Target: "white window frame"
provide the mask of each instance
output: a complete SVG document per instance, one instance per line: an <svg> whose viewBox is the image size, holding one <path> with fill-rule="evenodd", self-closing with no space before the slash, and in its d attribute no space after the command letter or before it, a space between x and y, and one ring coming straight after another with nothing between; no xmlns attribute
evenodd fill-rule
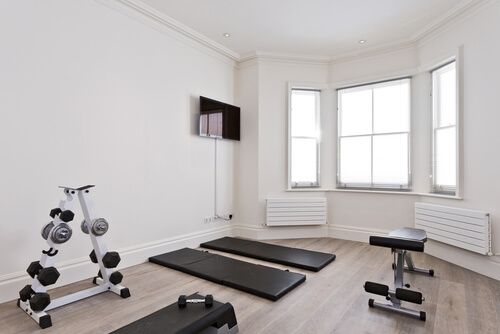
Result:
<svg viewBox="0 0 500 334"><path fill-rule="evenodd" d="M321 102L322 88L315 86L306 86L289 84L288 95L288 185L289 189L312 188L319 188L321 183L320 175L320 154L321 132L320 130L321 126L320 118L321 112ZM319 93L319 100L316 106L315 116L316 118L316 131L318 135L317 137L292 136L291 126L292 122L292 94L294 90L305 91L313 91ZM292 138L303 138L316 139L316 182L292 182L292 156L291 158L292 150Z"/></svg>
<svg viewBox="0 0 500 334"><path fill-rule="evenodd" d="M412 190L411 142L412 134L411 128L412 110L412 77L410 76L396 78L343 87L337 89L337 166L336 185L337 189L354 189L371 190L408 191ZM359 88L360 91L370 86L373 88L379 87L390 82L400 81L401 80L409 80L409 106L408 131L381 133L379 134L373 133L373 128L374 120L373 115L374 109L372 103L372 133L370 134L342 136L342 123L341 96L340 92L343 90ZM408 146L407 150L408 154L408 184L397 186L393 184L373 184L373 139L375 136L386 135L395 135L397 134L407 134L408 138ZM371 137L371 183L350 183L348 184L340 182L341 172L341 139L352 137Z"/></svg>
<svg viewBox="0 0 500 334"><path fill-rule="evenodd" d="M459 84L459 63L457 58L452 58L435 67L430 70L431 90L431 122L432 140L431 161L432 163L430 179L431 177L431 193L447 195L458 196L459 191L460 171L460 146L461 148L460 135L461 132L460 127L460 96L461 92ZM435 109L434 82L434 78L433 73L453 63L455 63L455 80L456 94L455 125L439 127L437 118L439 114ZM437 184L435 179L436 169L436 134L439 129L455 128L456 156L456 160L455 164L456 174L455 186Z"/></svg>

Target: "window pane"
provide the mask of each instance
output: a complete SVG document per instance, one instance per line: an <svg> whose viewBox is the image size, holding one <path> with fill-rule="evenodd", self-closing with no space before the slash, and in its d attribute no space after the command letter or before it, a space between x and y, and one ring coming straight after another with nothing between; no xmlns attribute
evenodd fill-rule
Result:
<svg viewBox="0 0 500 334"><path fill-rule="evenodd" d="M409 120L410 98L410 87L409 80L402 80L395 83L391 83L375 88L373 93L374 105L374 133L400 132L404 132L409 130Z"/></svg>
<svg viewBox="0 0 500 334"><path fill-rule="evenodd" d="M317 108L315 104L319 103L319 92L315 91L310 91L292 90L291 105L291 136L301 136L314 137L317 135L316 118L316 112Z"/></svg>
<svg viewBox="0 0 500 334"><path fill-rule="evenodd" d="M408 134L393 134L391 135L381 135L373 137L373 183L380 185L408 185Z"/></svg>
<svg viewBox="0 0 500 334"><path fill-rule="evenodd" d="M297 183L308 182L317 183L317 144L316 139L292 138L291 161L291 179L292 183L299 182Z"/></svg>
<svg viewBox="0 0 500 334"><path fill-rule="evenodd" d="M447 126L456 124L456 78L455 63L453 63L437 71L439 77L438 82L438 90L437 94L439 98L438 109L439 114L437 119L439 120L439 127Z"/></svg>
<svg viewBox="0 0 500 334"><path fill-rule="evenodd" d="M371 87L367 89L351 91L339 91L340 103L341 135L343 136L365 134L372 134L372 92Z"/></svg>
<svg viewBox="0 0 500 334"><path fill-rule="evenodd" d="M456 130L454 126L450 128L440 129L436 129L435 140L435 184L441 186L447 186L456 187Z"/></svg>
<svg viewBox="0 0 500 334"><path fill-rule="evenodd" d="M370 185L371 181L371 136L365 136L361 137L356 137L340 138L340 183L345 184L361 184Z"/></svg>

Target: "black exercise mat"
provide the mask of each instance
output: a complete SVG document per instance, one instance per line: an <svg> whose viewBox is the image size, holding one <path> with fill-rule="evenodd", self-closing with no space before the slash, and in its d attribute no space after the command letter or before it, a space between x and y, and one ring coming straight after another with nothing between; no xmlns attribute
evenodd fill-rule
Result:
<svg viewBox="0 0 500 334"><path fill-rule="evenodd" d="M305 275L286 271L242 261L216 254L195 250L188 248L178 250L149 258L149 261L173 269L177 270L226 286L234 288L271 300L275 301L305 281Z"/></svg>
<svg viewBox="0 0 500 334"><path fill-rule="evenodd" d="M189 304L184 308L179 308L177 302L110 333L113 334L169 334L173 333L180 334L192 334L201 332L203 330L212 326L219 328L227 324L230 329L237 325L234 309L230 303L224 304L214 300L213 306L208 308L203 304ZM188 299L200 299L205 297L198 294L192 294Z"/></svg>
<svg viewBox="0 0 500 334"><path fill-rule="evenodd" d="M317 272L336 259L335 254L325 253L296 248L270 244L256 241L229 237L225 237L200 244L201 247L240 255L248 257L295 267Z"/></svg>

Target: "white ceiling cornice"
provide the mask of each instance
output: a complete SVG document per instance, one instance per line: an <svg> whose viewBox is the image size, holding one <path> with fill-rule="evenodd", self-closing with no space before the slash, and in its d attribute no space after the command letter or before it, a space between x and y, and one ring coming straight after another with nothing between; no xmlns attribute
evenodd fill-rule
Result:
<svg viewBox="0 0 500 334"><path fill-rule="evenodd" d="M244 54L240 56L239 62L245 62L250 60L254 60L277 61L293 63L304 63L317 64L328 65L331 61L331 57L327 56L310 55L292 54L276 53L272 52L260 51L255 51L250 53Z"/></svg>
<svg viewBox="0 0 500 334"><path fill-rule="evenodd" d="M498 0L462 0L459 4L443 15L413 35L411 38L390 43L383 45L377 45L362 51L347 52L343 54L336 55L331 58L331 63L339 63L356 60L356 59L365 58L398 51L410 48L415 48L424 42L440 34L444 28L451 25L455 22L466 18L475 13L482 8Z"/></svg>
<svg viewBox="0 0 500 334"><path fill-rule="evenodd" d="M330 58L330 63L334 64L337 63L341 63L351 61L358 59L363 59L380 55L399 51L412 48L416 48L417 44L416 41L410 40L402 40L398 41L374 46L369 48L365 48L362 50L348 52L341 54L335 56Z"/></svg>
<svg viewBox="0 0 500 334"><path fill-rule="evenodd" d="M489 4L494 2L496 0L462 0L460 3L447 12L442 15L432 22L418 31L412 36L411 40L418 42L429 37L438 32L444 27L450 24L459 19L465 18L474 13L481 8Z"/></svg>
<svg viewBox="0 0 500 334"><path fill-rule="evenodd" d="M158 23L179 33L231 59L239 62L240 56L239 54L189 27L161 12L160 12L139 0L113 0L141 14L155 23Z"/></svg>
<svg viewBox="0 0 500 334"><path fill-rule="evenodd" d="M351 51L330 56L307 55L293 54L285 54L262 51L257 51L247 54L241 55L165 14L151 7L140 0L111 0L137 12L146 18L175 31L196 42L215 51L220 54L234 61L241 63L247 62L251 60L276 61L295 63L316 64L324 64L339 63L378 55L414 47L423 41L429 39L438 34L447 26L460 19L464 19L486 5L499 0L463 0L459 4L424 28L414 34L411 38L383 45L375 45L369 48L364 48L361 50Z"/></svg>

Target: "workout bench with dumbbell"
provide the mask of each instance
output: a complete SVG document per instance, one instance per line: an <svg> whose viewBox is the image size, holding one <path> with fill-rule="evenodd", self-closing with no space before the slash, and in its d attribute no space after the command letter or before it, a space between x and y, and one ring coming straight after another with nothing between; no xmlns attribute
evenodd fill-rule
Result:
<svg viewBox="0 0 500 334"><path fill-rule="evenodd" d="M425 322L427 314L423 311L416 311L402 307L401 302L403 301L420 304L425 300L421 292L409 290L410 285L404 282L404 270L409 271L427 274L432 277L435 272L431 269L415 268L410 251L424 252L424 244L427 239L425 231L423 230L411 228L403 228L391 232L388 237L371 236L369 240L370 245L391 248L394 258L392 266L394 273L394 290L389 289L387 285L367 281L364 286L366 292L384 296L391 303L382 303L378 302L373 299L369 299L369 307L376 307L395 312L419 318Z"/></svg>
<svg viewBox="0 0 500 334"><path fill-rule="evenodd" d="M233 306L229 303L224 303L214 300L212 295L203 296L197 293L188 296L184 295L179 296L177 303L173 303L155 312L133 322L109 334L137 334L141 333L156 334L166 334L170 333L181 334L234 334L238 333L238 325L235 312Z"/></svg>
<svg viewBox="0 0 500 334"><path fill-rule="evenodd" d="M92 207L89 196L93 184L78 188L62 187L67 199L61 201L58 207L51 210L49 215L53 220L44 226L41 232L42 236L47 242L50 248L42 251L41 260L32 262L26 270L32 279L32 283L24 287L19 293L18 306L27 314L38 323L41 328L46 328L52 325L51 316L45 312L103 292L111 291L125 298L130 296L129 289L120 285L123 275L118 271L114 270L120 262L120 255L116 252L108 252L102 236L107 232L109 225L104 218L95 218L91 210ZM74 214L72 210L75 205L75 198L77 198L84 216L84 220L81 225L82 232L89 235L93 248L90 257L91 261L99 266L98 276L92 281L98 286L77 292L52 300L47 292L47 287L55 283L61 274L54 266L56 256L59 252L59 246L69 240L72 235L72 230L69 224L74 218Z"/></svg>

